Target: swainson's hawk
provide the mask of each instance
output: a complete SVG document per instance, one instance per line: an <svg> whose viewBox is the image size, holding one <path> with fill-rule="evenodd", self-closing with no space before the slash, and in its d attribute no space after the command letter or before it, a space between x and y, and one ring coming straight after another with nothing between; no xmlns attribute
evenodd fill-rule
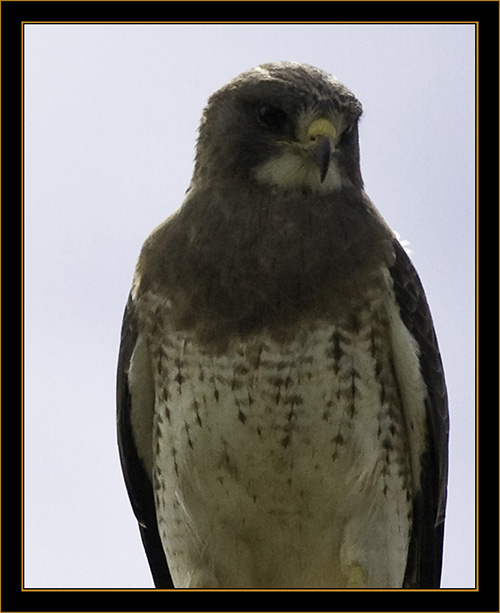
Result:
<svg viewBox="0 0 500 613"><path fill-rule="evenodd" d="M118 424L120 455L127 487L157 588L434 588L440 584L447 473L448 416L444 375L432 321L422 286L409 258L364 191L359 162L358 125L362 105L348 89L325 72L303 64L283 62L263 65L242 74L212 95L202 117L193 177L182 207L151 234L142 248L124 318L118 369Z"/></svg>

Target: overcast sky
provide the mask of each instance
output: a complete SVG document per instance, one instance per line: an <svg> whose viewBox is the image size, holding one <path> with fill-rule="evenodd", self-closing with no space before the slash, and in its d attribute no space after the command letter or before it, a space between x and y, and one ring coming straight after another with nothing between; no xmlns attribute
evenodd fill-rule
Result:
<svg viewBox="0 0 500 613"><path fill-rule="evenodd" d="M365 107L360 132L362 170L367 192L392 228L411 243L412 257L422 279L433 314L447 377L451 422L449 498L442 587L474 587L475 575L475 78L475 28L470 25L166 25L25 25L25 277L26 281L25 326L25 587L52 588L153 587L152 581L119 466L115 429L115 373L122 315L140 246L151 230L181 204L191 176L197 127L207 96L236 75L262 62L292 60L313 64L335 75L355 93Z"/></svg>

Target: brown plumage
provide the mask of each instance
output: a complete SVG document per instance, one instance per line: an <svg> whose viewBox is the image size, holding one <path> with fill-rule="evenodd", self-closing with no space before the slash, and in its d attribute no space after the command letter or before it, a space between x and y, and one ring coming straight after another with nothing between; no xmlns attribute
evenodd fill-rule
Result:
<svg viewBox="0 0 500 613"><path fill-rule="evenodd" d="M359 167L358 124L362 106L348 89L324 72L302 64L279 63L262 66L242 75L211 96L202 120L193 177L182 208L153 232L142 248L125 317L119 363L118 396L119 445L126 481L157 587L435 587L439 585L446 486L447 410L443 371L425 295L409 259L364 192Z"/></svg>

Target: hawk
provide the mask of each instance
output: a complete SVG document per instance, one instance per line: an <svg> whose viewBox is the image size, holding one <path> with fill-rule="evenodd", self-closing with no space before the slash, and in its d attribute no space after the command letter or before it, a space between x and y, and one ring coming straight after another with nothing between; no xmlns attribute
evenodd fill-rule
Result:
<svg viewBox="0 0 500 613"><path fill-rule="evenodd" d="M211 96L201 119L193 177L181 209L154 230L142 247L124 317L118 368L118 438L123 473L157 588L436 588L440 583L447 476L447 398L441 357L424 291L408 256L365 193L360 170L357 126L363 109L354 95L332 75L301 63L281 62L261 65L238 76Z"/></svg>

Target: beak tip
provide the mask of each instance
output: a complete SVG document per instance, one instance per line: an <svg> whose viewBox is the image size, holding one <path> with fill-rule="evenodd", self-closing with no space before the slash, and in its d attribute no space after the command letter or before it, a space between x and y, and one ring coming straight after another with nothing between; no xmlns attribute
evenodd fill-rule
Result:
<svg viewBox="0 0 500 613"><path fill-rule="evenodd" d="M329 167L329 162L327 163L325 163L320 172L320 182L323 183L327 175Z"/></svg>
<svg viewBox="0 0 500 613"><path fill-rule="evenodd" d="M331 145L329 140L326 136L317 144L314 157L315 157L315 161L320 171L320 182L323 183L327 175L329 169L331 156Z"/></svg>

